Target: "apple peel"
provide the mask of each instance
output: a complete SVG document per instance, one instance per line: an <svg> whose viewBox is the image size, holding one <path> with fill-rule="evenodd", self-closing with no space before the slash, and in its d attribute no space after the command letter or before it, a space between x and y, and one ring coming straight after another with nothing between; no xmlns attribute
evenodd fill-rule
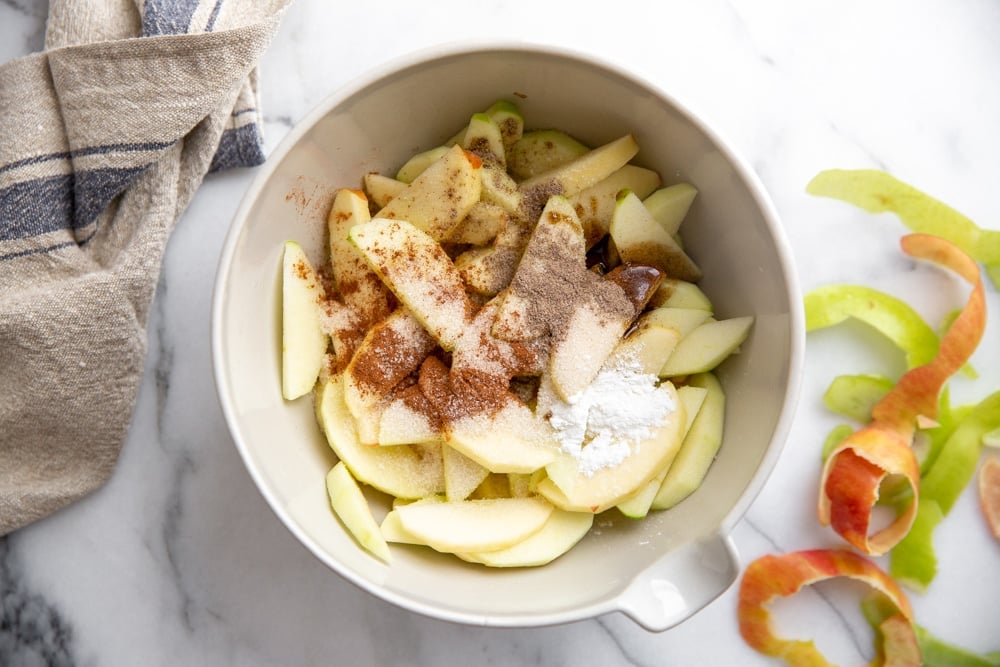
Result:
<svg viewBox="0 0 1000 667"><path fill-rule="evenodd" d="M985 460L980 469L978 477L978 491L981 508L993 535L1000 541L1000 458L992 456Z"/></svg>
<svg viewBox="0 0 1000 667"><path fill-rule="evenodd" d="M790 665L799 666L805 665L826 666L830 665L811 640L791 640L777 637L772 626L771 614L766 605L775 598L790 597L808 585L839 577L846 577L863 582L879 593L892 611L881 624L883 662L877 658L873 664L892 665L919 665L919 648L913 624L913 615L909 601L895 581L869 560L851 551L840 549L816 549L777 555L765 555L752 562L747 568L740 584L737 614L740 632L745 642L760 653L781 659Z"/></svg>
<svg viewBox="0 0 1000 667"><path fill-rule="evenodd" d="M912 257L931 261L952 270L974 285L968 300L942 339L935 356L927 363L913 368L903 375L893 388L872 408L872 423L849 436L833 450L824 465L818 505L818 517L822 525L829 525L849 543L868 555L882 555L904 538L916 518L920 481L919 463L911 446L918 422L925 419L936 420L941 392L948 378L965 365L978 345L985 329L985 297L979 268L975 261L950 241L928 234L911 234L902 238L901 245L904 252ZM891 475L902 475L912 491L912 497L888 526L869 536L872 509L878 500L880 484Z"/></svg>

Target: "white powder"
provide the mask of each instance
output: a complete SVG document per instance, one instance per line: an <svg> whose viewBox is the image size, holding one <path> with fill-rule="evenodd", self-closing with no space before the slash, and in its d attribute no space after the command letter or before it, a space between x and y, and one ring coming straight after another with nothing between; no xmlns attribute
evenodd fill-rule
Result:
<svg viewBox="0 0 1000 667"><path fill-rule="evenodd" d="M657 429L664 425L676 406L665 392L657 390L657 376L644 373L635 356L626 356L603 368L591 384L584 390L572 396L568 402L554 401L551 407L550 425L554 428L557 441L561 449L575 458L582 474L589 477L599 470L620 464L639 447L641 441L652 436Z"/></svg>

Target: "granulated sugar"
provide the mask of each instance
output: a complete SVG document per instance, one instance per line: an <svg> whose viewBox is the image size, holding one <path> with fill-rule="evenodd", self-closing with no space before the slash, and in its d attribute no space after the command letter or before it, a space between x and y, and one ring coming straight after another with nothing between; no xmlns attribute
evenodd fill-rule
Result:
<svg viewBox="0 0 1000 667"><path fill-rule="evenodd" d="M575 458L583 475L590 476L599 470L618 465L637 450L642 440L651 437L656 430L664 425L677 406L665 392L657 390L657 377L643 372L638 360L633 357L625 357L604 368L585 390L575 395L567 402L555 401L551 407L550 421L561 449Z"/></svg>

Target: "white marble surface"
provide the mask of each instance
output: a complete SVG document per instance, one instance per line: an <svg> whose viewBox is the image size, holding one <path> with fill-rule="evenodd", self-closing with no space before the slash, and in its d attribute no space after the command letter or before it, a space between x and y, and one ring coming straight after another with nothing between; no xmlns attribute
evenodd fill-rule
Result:
<svg viewBox="0 0 1000 667"><path fill-rule="evenodd" d="M747 648L737 632L735 586L691 620L664 634L648 634L620 615L543 629L499 630L450 625L402 611L355 588L318 563L279 522L258 495L228 436L214 391L209 346L209 307L216 261L230 220L254 172L211 176L195 198L170 241L150 326L149 360L128 442L111 483L80 503L0 540L0 663L15 665L731 665L774 664ZM999 39L1000 7L994 0L790 3L779 0L745 0L597 5L585 2L337 2L295 0L261 66L267 140L272 148L316 102L367 68L414 49L459 38L497 36L560 44L598 53L647 77L702 113L748 157L774 198L791 242L804 290L835 282L862 282L910 299L932 321L964 299L964 292L937 270L916 268L895 249L903 228L892 216L873 217L803 192L815 172L830 167L881 167L945 200L986 227L1000 228L997 182L1000 133ZM814 517L819 447L834 419L818 403L828 380L842 372L900 372L901 362L893 349L857 328L843 327L810 336L800 408L781 462L734 536L745 563L765 553L840 544ZM911 594L918 622L944 638L978 651L1000 649L1000 545L988 536L970 488L936 535L942 570L927 594ZM857 587L834 582L777 607L785 634L814 637L838 664L861 664L871 656L871 636L857 612ZM40 49L47 3L33 0L0 0L0 62ZM998 325L993 323L974 362L983 377L955 382L955 393L965 403L1000 387ZM990 287L989 306L996 311L1000 298Z"/></svg>

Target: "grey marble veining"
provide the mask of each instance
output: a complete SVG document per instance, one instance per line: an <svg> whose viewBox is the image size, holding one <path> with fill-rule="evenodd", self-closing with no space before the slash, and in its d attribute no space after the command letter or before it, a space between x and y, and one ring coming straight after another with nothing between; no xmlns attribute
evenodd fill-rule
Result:
<svg viewBox="0 0 1000 667"><path fill-rule="evenodd" d="M170 239L150 319L149 354L136 412L118 467L108 485L70 508L0 541L0 665L572 665L775 665L747 648L735 627L736 586L675 630L653 636L618 614L559 627L518 630L465 627L417 616L374 598L326 569L289 534L260 497L229 438L214 390L209 345L209 314L216 263L230 221L255 172L248 170L208 178ZM593 51L652 80L705 116L743 152L770 191L792 246L804 290L835 282L863 282L911 300L933 322L966 294L935 269L917 266L896 250L903 227L889 216L872 216L805 194L805 185L821 168L850 167L884 168L947 202L988 228L1000 229L1000 205L995 195L996 155L1000 155L1000 87L995 86L1000 5L987 1L952 3L847 0L834 4L747 0L615 4L613 20L566 1L533 4L529 10L511 1L471 5L454 0L428 6L402 2L344 4L296 0L260 67L266 145L272 149L317 102L371 67L416 49L459 38L506 37ZM896 372L895 352L847 328L810 336L801 402L784 452L769 482L732 535L745 563L762 554L841 544L814 519L819 446L836 419L822 409L821 392L839 372ZM919 622L941 636L977 651L1000 649L995 603L1000 593L1000 546L985 532L973 493L966 492L937 532L941 574L928 592L910 595ZM786 634L815 638L833 662L858 665L871 657L871 637L857 610L857 588L824 586L780 605L775 614ZM0 63L42 48L46 2L0 0ZM1000 384L997 323L992 322L975 363L983 380L956 382L955 396L970 402ZM990 308L1000 307L996 290L989 289Z"/></svg>

